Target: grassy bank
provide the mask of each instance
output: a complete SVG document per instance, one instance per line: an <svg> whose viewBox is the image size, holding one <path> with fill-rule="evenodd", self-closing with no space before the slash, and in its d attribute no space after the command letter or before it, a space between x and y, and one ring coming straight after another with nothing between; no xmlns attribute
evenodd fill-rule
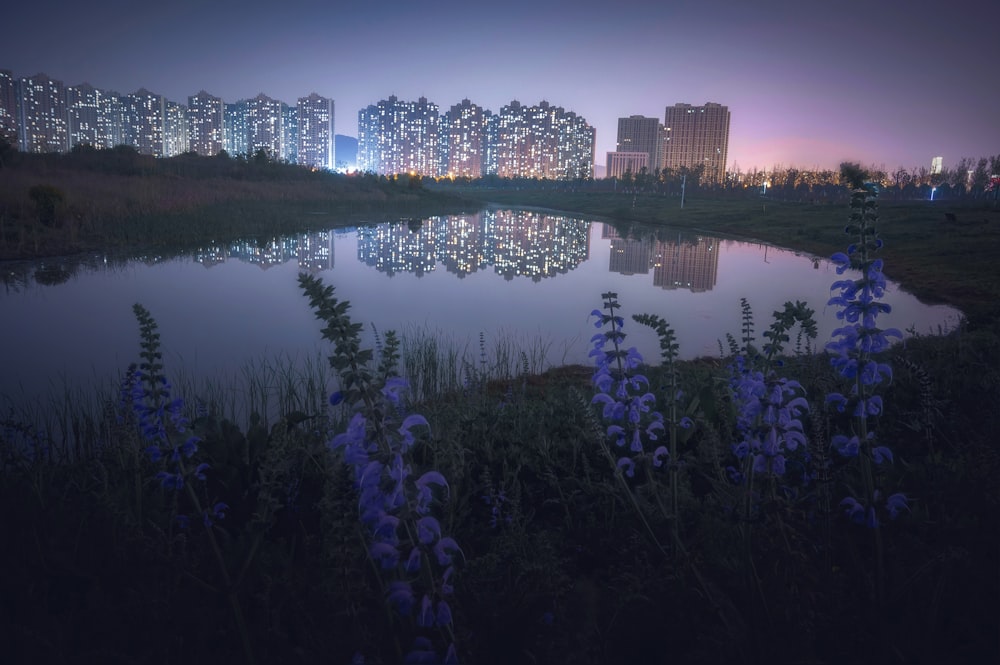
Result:
<svg viewBox="0 0 1000 665"><path fill-rule="evenodd" d="M926 302L952 305L962 310L974 325L1000 320L1000 209L988 201L962 203L917 201L880 204L881 235L885 242L886 275ZM498 189L465 191L468 196L478 196L502 205L531 205L602 217L671 226L745 238L751 238L824 256L843 250L843 238L845 201L822 203L794 203L757 198L687 198L683 210L678 197L667 198L647 195Z"/></svg>
<svg viewBox="0 0 1000 665"><path fill-rule="evenodd" d="M833 354L797 355L791 350L812 314L797 308L780 317L745 309L727 356L687 363L673 362L669 326L658 328L665 355L642 362L617 344L620 332L638 326L628 306L595 293L595 367L539 370L527 351L505 344L462 357L431 339L401 340L385 331L375 349L360 349L349 305L308 275L300 277L304 306L324 322L332 377L317 368L298 381L291 373L269 370L249 379L250 387L170 385L171 367L163 367L153 314L138 308L141 374L127 374L122 393L96 396L97 409L84 410L70 401L32 421L8 413L0 420L0 637L10 662L939 663L997 662L1000 459L993 434L1000 427L1000 337L984 297L968 298L982 325L964 326L945 337L916 337L882 351L868 322L860 337L845 336ZM623 217L704 229L708 233L734 233L828 255L852 242L843 232L852 210L750 202L688 202L684 224L650 200L645 217ZM975 232L921 236L934 223L881 206L886 274L898 279L892 256L914 259L915 281L939 279L915 258L926 251L930 264L968 281L978 259L956 249L972 246ZM509 203L605 215L558 197ZM878 270L863 272L877 293ZM280 416L268 416L268 405L280 404Z"/></svg>
<svg viewBox="0 0 1000 665"><path fill-rule="evenodd" d="M418 179L334 174L271 162L191 155L158 160L124 148L111 151L86 151L60 155L17 155L5 164L0 181L0 260L61 256L85 252L126 250L136 252L252 237L264 238L368 221L380 221L464 211L473 205L451 193L427 191Z"/></svg>

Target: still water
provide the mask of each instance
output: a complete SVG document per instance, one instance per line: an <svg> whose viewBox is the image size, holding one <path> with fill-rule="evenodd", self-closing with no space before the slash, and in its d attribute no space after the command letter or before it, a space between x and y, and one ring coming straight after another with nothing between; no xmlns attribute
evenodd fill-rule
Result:
<svg viewBox="0 0 1000 665"><path fill-rule="evenodd" d="M138 327L131 308L135 302L147 307L159 325L167 375L226 380L250 363L269 357L292 363L320 357L329 350L320 337L320 327L297 284L297 274L306 270L336 288L335 296L350 301L353 320L375 329L431 333L479 358L480 334L489 349L501 338L551 364L588 363L589 339L595 332L589 312L601 306L601 292L617 291L624 315L651 313L666 318L676 332L683 358L718 354L727 333L740 337L742 296L753 306L758 337L786 300L803 300L816 310L821 347L838 323L827 304L830 283L839 278L829 261L774 247L666 229L631 236L609 224L537 211L485 210L475 214L328 231L272 240L212 246L177 256L146 256L123 261L97 255L82 260L0 265L5 288L0 291L0 394L19 401L63 392L65 388L113 381L128 364L139 359ZM890 283L886 300L894 310L879 321L883 326L929 334L956 327L961 313L951 307L925 305ZM658 343L653 332L627 319L628 345L635 345L648 361L658 359Z"/></svg>

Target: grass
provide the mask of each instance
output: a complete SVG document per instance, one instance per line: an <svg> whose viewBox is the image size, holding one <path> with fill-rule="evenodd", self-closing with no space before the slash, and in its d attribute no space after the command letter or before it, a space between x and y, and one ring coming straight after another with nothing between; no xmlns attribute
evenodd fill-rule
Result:
<svg viewBox="0 0 1000 665"><path fill-rule="evenodd" d="M431 423L409 460L415 473L436 469L449 480L451 498L434 513L465 552L455 577L454 632L462 662L475 663L956 663L997 661L998 533L1000 457L992 434L1000 427L1000 336L992 294L996 288L996 212L978 207L949 208L958 221L944 233L941 207L881 205L887 275L927 298L944 297L970 315L968 323L942 337L916 336L893 348L885 360L895 368L877 430L897 459L878 480L911 496L911 513L884 526L885 612L875 611L871 538L844 518L838 503L854 472L827 444L846 421L824 405L825 394L840 389L824 355L788 356L780 372L801 381L812 412L803 425L816 475L810 484L766 485L749 520L736 509L746 498L727 476L736 428L723 357L678 363L684 410L697 424L678 444L681 467L628 480L602 452L604 423L591 404L590 368L542 368L543 345L484 335L477 349L454 344L440 331L403 331L397 366L415 388L405 406ZM175 515L192 511L184 496L161 489L142 439L114 396L64 395L30 413L7 413L0 431L0 543L0 631L10 662L244 662L243 639L226 599L237 599L257 663L351 662L359 653L366 663L398 663L416 635L443 638L387 611L384 572L371 564L348 469L325 445L352 415L325 399L338 382L329 366L269 358L211 387L175 377L174 394L183 395L192 427L203 439L196 459L212 465L198 491L205 501L225 500L230 510L211 527L230 581L223 581L204 528L179 529ZM635 219L756 238L822 254L842 250L846 206L689 200L681 218L658 200L637 198ZM619 199L552 195L537 200L522 193L515 202L593 214L622 205ZM645 368L660 410L667 408L670 379L663 367ZM665 496L677 496L677 514L662 510ZM668 544L676 529L684 550Z"/></svg>
<svg viewBox="0 0 1000 665"><path fill-rule="evenodd" d="M886 264L886 275L925 302L932 304L949 304L962 310L971 322L978 325L1000 319L1000 209L988 201L880 202L880 233L886 244L882 257ZM468 190L467 195L477 194L501 205L531 205L607 218L698 230L713 234L755 239L824 256L843 250L846 201L803 203L761 199L757 197L733 199L698 197L688 198L682 210L678 199L647 195L617 195L609 193L575 193L544 191Z"/></svg>

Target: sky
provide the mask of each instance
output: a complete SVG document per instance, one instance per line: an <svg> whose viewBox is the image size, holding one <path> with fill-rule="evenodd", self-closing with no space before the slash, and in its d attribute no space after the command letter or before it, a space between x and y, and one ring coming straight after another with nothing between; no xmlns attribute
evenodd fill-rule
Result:
<svg viewBox="0 0 1000 665"><path fill-rule="evenodd" d="M406 101L425 97L444 111L466 98L495 113L514 99L528 106L543 100L584 117L596 130L595 163L604 165L606 152L616 150L617 119L635 114L662 119L666 105L713 102L728 105L731 115L728 169L835 169L844 160L888 169L929 167L933 157L941 155L947 168L961 160L1000 154L1000 47L995 0L959 0L936 4L890 0L823 3L799 0L608 0L376 1L287 0L283 2L178 0L168 3L141 3L134 0L48 1L18 3L4 11L0 51L0 67L22 77L44 73L68 85L84 83L123 94L145 88L182 104L202 89L229 102L263 93L290 104L313 92L335 100L335 132L356 137L358 111L392 95Z"/></svg>

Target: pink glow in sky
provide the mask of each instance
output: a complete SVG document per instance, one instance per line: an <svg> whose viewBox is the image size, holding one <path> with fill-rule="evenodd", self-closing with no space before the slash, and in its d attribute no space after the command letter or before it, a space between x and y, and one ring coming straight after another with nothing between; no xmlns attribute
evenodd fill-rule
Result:
<svg viewBox="0 0 1000 665"><path fill-rule="evenodd" d="M636 114L662 118L665 106L680 102L726 104L732 113L728 168L835 168L844 159L893 168L929 166L933 156L944 156L944 165L1000 153L1000 39L996 39L997 14L993 0L957 0L933 9L918 3L847 0L826 4L785 0L669 2L625 0L433 2L386 0L371 3L289 0L283 3L178 0L166 5L117 0L23 4L5 11L0 67L23 77L43 72L70 85L85 83L124 94L143 87L182 103L202 89L229 102L263 93L291 104L313 91L336 100L336 133L356 135L358 110L393 94L406 101L423 96L444 110L466 98L495 112L514 99L529 105L544 100L583 116L597 131L596 164L616 147L617 118Z"/></svg>

